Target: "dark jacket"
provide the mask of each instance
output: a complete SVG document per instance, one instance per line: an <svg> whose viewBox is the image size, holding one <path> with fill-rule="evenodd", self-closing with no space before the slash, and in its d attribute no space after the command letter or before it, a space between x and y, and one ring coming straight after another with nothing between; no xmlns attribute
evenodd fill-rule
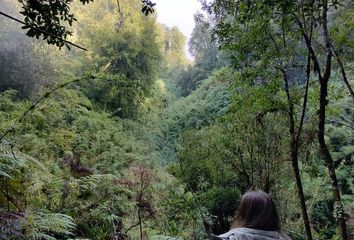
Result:
<svg viewBox="0 0 354 240"><path fill-rule="evenodd" d="M275 231L269 231L240 227L242 228L235 228L224 234L218 236L219 239L228 240L277 240L275 239L282 240L291 240L286 234Z"/></svg>

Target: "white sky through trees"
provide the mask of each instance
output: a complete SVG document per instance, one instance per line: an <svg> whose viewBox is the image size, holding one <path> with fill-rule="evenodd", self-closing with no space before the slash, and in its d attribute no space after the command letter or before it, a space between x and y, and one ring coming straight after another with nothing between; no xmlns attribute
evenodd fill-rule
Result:
<svg viewBox="0 0 354 240"><path fill-rule="evenodd" d="M201 6L198 0L152 0L157 4L155 8L157 12L157 18L159 22L165 24L170 27L177 26L182 33L187 37L187 44L190 37L192 31L194 27L194 15L197 11L201 9ZM188 58L190 59L192 58L190 54L186 44L185 49Z"/></svg>

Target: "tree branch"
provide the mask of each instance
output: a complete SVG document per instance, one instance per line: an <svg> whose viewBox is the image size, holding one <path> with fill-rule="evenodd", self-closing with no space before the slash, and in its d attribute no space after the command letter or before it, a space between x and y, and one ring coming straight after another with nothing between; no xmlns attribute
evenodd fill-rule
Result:
<svg viewBox="0 0 354 240"><path fill-rule="evenodd" d="M306 74L306 78L307 76L306 83L305 92L303 100L303 104L302 109L301 118L297 135L296 136L295 142L298 147L300 137L303 127L306 111L307 104L308 98L309 85L310 81L311 65L311 54L309 49L308 51L307 63ZM309 39L312 40L313 26L313 22L311 18L310 34Z"/></svg>
<svg viewBox="0 0 354 240"><path fill-rule="evenodd" d="M342 61L337 51L333 48L334 54L334 56L339 66L342 76L344 82L347 87L350 94L352 98L352 99L354 103L354 92L347 78L346 72Z"/></svg>
<svg viewBox="0 0 354 240"><path fill-rule="evenodd" d="M348 124L336 121L337 120L330 119L326 121L329 123L336 124L347 127L353 130L354 130L354 127Z"/></svg>
<svg viewBox="0 0 354 240"><path fill-rule="evenodd" d="M305 30L303 25L300 20L294 12L293 15L295 19L298 24L300 30L303 36L308 50L309 50L311 57L312 60L314 64L314 70L318 75L320 81L322 81L323 78L322 75L319 62L316 55L314 50L312 46L312 41L310 37L307 34Z"/></svg>
<svg viewBox="0 0 354 240"><path fill-rule="evenodd" d="M23 210L19 207L14 199L4 191L2 190L0 190L0 192L8 199L6 200L10 202L21 212L23 212Z"/></svg>
<svg viewBox="0 0 354 240"><path fill-rule="evenodd" d="M71 42L55 35L44 30L34 26L30 26L28 25L24 22L3 12L0 11L0 15L2 15L6 17L22 24L25 26L35 29L40 32L46 35L53 37L62 41L68 44L85 51L89 51L87 49Z"/></svg>

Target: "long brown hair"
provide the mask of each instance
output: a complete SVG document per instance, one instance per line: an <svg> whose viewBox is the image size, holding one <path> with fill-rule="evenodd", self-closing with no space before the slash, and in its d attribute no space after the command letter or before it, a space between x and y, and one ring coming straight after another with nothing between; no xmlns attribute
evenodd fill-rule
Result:
<svg viewBox="0 0 354 240"><path fill-rule="evenodd" d="M259 191L252 191L248 192L242 196L235 218L235 227L244 227L262 230L273 231L279 231L281 230L279 218L275 204L271 197L266 193L262 191L258 190Z"/></svg>

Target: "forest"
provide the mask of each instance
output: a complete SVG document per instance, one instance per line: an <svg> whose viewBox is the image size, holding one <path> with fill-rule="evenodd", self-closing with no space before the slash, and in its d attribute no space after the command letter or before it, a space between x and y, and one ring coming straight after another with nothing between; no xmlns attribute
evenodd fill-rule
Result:
<svg viewBox="0 0 354 240"><path fill-rule="evenodd" d="M241 195L250 190L260 189L270 194L275 201L279 212L282 228L293 240L354 240L354 2L349 0L199 0L203 9L194 15L195 26L188 42L181 29L158 23L154 1L140 0L0 0L0 239L23 240L160 240L209 239L230 230ZM193 57L192 61L185 55L185 43Z"/></svg>

